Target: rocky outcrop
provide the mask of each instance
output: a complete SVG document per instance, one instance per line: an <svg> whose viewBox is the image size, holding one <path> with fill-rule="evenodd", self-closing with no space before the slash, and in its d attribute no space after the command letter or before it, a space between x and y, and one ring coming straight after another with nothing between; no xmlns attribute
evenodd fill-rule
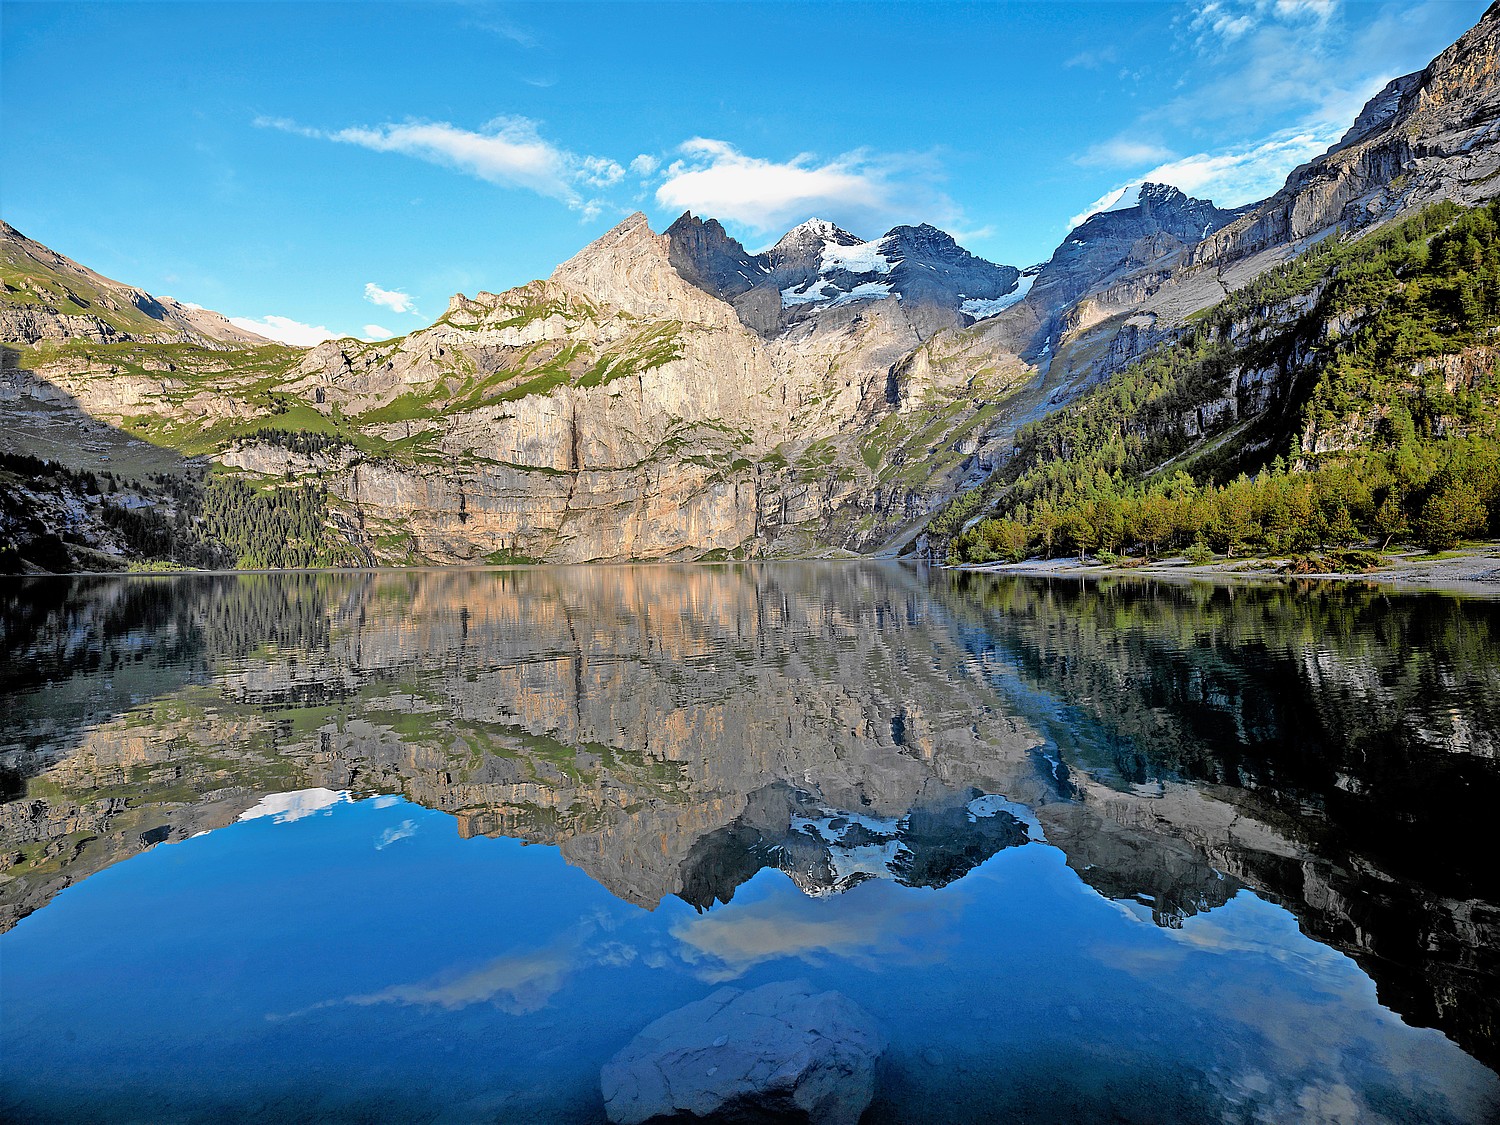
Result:
<svg viewBox="0 0 1500 1125"><path fill-rule="evenodd" d="M783 981L746 991L726 987L664 1016L644 1028L601 1072L601 1086L609 1121L622 1125L686 1117L724 1122L767 1119L823 1125L855 1125L873 1098L876 1064L884 1043L871 1017L850 999L836 992L813 993L806 985Z"/></svg>

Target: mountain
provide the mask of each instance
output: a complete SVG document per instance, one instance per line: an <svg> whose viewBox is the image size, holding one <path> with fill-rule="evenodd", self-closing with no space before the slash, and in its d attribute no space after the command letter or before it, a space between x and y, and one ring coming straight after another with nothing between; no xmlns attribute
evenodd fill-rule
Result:
<svg viewBox="0 0 1500 1125"><path fill-rule="evenodd" d="M1147 182L1132 186L1108 209L1093 214L1071 231L1038 273L1031 300L1053 311L1063 309L1091 291L1107 290L1115 281L1147 269L1170 269L1182 262L1185 252L1238 217L1247 209L1220 209L1208 200L1192 198L1170 185Z"/></svg>
<svg viewBox="0 0 1500 1125"><path fill-rule="evenodd" d="M880 238L868 242L826 220L813 218L791 229L769 250L753 256L715 220L704 221L686 212L665 233L671 246L670 259L685 279L733 305L746 325L768 337L831 308L894 298L925 336L943 327L957 327L990 316L1025 296L1018 269L981 260L959 246L952 236L927 224L895 227Z"/></svg>
<svg viewBox="0 0 1500 1125"><path fill-rule="evenodd" d="M1174 452L1130 464L1145 474L1184 454L1205 473L1243 469L1370 439L1387 408L1350 391L1349 359L1331 363L1332 340L1381 327L1338 287L1352 237L1378 238L1437 199L1469 204L1498 190L1496 42L1500 8L1424 70L1392 83L1367 105L1342 141L1258 205L1227 210L1163 184L1141 183L1072 231L1046 262L1024 269L980 260L932 225L898 226L871 241L819 218L797 225L766 251L751 253L715 220L686 213L659 234L633 214L542 279L507 292L455 296L436 323L393 341L331 341L306 351L234 337L211 315L110 282L7 230L0 409L7 480L0 520L17 545L0 554L7 568L107 567L140 556L249 565L728 558L899 550L938 517L936 542L947 540L957 516L1006 515L1000 495L1039 460L1062 465L1083 451L1069 428L1110 387L1113 442ZM1460 351L1414 356L1413 363L1483 367L1445 327L1435 289L1424 326ZM1484 302L1483 265L1438 264L1460 303ZM1474 411L1420 405L1413 417L1472 435ZM1423 239L1468 220L1444 211ZM1464 375L1442 393L1488 394ZM1213 463L1194 460L1199 441L1214 443ZM1382 367L1380 385L1410 384Z"/></svg>
<svg viewBox="0 0 1500 1125"><path fill-rule="evenodd" d="M271 341L234 325L217 312L181 303L169 297L154 297L145 291L113 281L24 236L8 224L0 220L0 282L4 287L0 310L0 339L28 344L44 340L85 339L103 343L142 340L191 343L211 347L265 344Z"/></svg>
<svg viewBox="0 0 1500 1125"><path fill-rule="evenodd" d="M1281 191L1242 212L1161 267L1152 263L1088 294L1067 311L1075 340L1089 340L1108 383L1081 386L1068 409L1021 433L1006 464L932 522L925 548L967 559L1092 550L1306 553L1403 539L1437 549L1476 535L1500 536L1500 381L1492 341L1500 323L1500 184L1500 5L1492 5L1473 29L1422 71L1394 80L1372 99L1336 146L1290 174Z"/></svg>

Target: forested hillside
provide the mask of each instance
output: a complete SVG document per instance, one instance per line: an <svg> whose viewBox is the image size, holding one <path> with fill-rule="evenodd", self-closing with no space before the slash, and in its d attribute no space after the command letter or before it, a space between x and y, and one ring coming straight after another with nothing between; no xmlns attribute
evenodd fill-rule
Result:
<svg viewBox="0 0 1500 1125"><path fill-rule="evenodd" d="M1354 242L1331 237L1202 313L1178 340L1160 347L1065 410L1018 431L1015 452L984 486L954 501L928 528L954 562L1124 551L1151 557L1170 551L1283 554L1411 541L1435 550L1500 530L1500 200L1468 210L1445 202Z"/></svg>

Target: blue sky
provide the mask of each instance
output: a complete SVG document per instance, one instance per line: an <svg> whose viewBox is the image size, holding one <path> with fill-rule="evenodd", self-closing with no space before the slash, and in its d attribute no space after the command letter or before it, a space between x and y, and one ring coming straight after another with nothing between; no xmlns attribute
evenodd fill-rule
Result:
<svg viewBox="0 0 1500 1125"><path fill-rule="evenodd" d="M114 278L263 324L301 343L323 334L403 334L441 315L452 292L498 291L543 275L632 210L644 210L659 231L685 209L716 217L755 250L813 214L873 238L895 223L932 221L985 258L1023 266L1048 257L1074 220L1129 182L1156 177L1227 206L1267 196L1293 167L1329 146L1384 80L1419 68L1480 18L1485 0L1192 0L1188 2L704 4L3 3L0 45L0 213L21 231Z"/></svg>

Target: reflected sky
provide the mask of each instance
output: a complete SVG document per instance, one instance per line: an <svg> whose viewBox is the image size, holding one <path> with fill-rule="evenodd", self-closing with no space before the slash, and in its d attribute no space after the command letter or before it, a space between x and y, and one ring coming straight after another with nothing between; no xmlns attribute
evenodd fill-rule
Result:
<svg viewBox="0 0 1500 1125"><path fill-rule="evenodd" d="M1500 1095L1495 1077L1433 1030L1412 1029L1376 1001L1374 985L1352 960L1303 936L1290 913L1247 892L1173 930L1097 895L1075 876L1056 847L1036 842L1003 851L943 891L872 880L836 897L808 898L778 870L761 871L730 904L702 914L671 898L653 912L625 905L551 849L457 835L452 819L398 799L328 803L319 814L289 820L261 817L149 852L66 893L5 936L5 1054L32 1064L8 1081L8 1098L113 1119L98 1091L136 1089L185 1118L253 1091L264 1103L323 1082L367 1115L369 1090L404 1091L380 1112L394 1119L597 1119L597 1067L643 1024L729 979L742 986L796 978L846 992L874 1014L892 1040L890 1098L870 1120L907 1120L912 1098L943 1085L952 1120L968 1120L1002 1083L1015 1113L1038 1108L1050 1068L1087 1059L1099 1088L1080 1098L1081 1112L1148 1120L1105 1081L1111 1075L1223 1120L1282 1119L1396 1121L1418 1111L1423 1120L1484 1121ZM410 825L400 848L378 846Z"/></svg>
<svg viewBox="0 0 1500 1125"><path fill-rule="evenodd" d="M1471 817L1493 783L1489 604L1406 602L1352 592L1300 603L1249 590L1232 599L1151 588L1100 590L962 580L862 565L315 576L159 586L150 598L92 584L4 633L12 652L50 651L46 682L14 689L0 744L20 794L0 806L7 848L0 1051L25 1063L0 1079L0 1116L31 1120L280 1120L298 1113L336 1121L602 1121L598 1067L647 1022L718 987L794 979L845 992L873 1014L891 1043L867 1124L923 1119L1488 1121L1500 1108L1500 1082L1482 1058L1496 959L1486 864L1458 854L1430 882L1368 840L1381 821ZM90 685L114 681L110 629L125 629L134 665L164 664L156 691L122 700Z"/></svg>

